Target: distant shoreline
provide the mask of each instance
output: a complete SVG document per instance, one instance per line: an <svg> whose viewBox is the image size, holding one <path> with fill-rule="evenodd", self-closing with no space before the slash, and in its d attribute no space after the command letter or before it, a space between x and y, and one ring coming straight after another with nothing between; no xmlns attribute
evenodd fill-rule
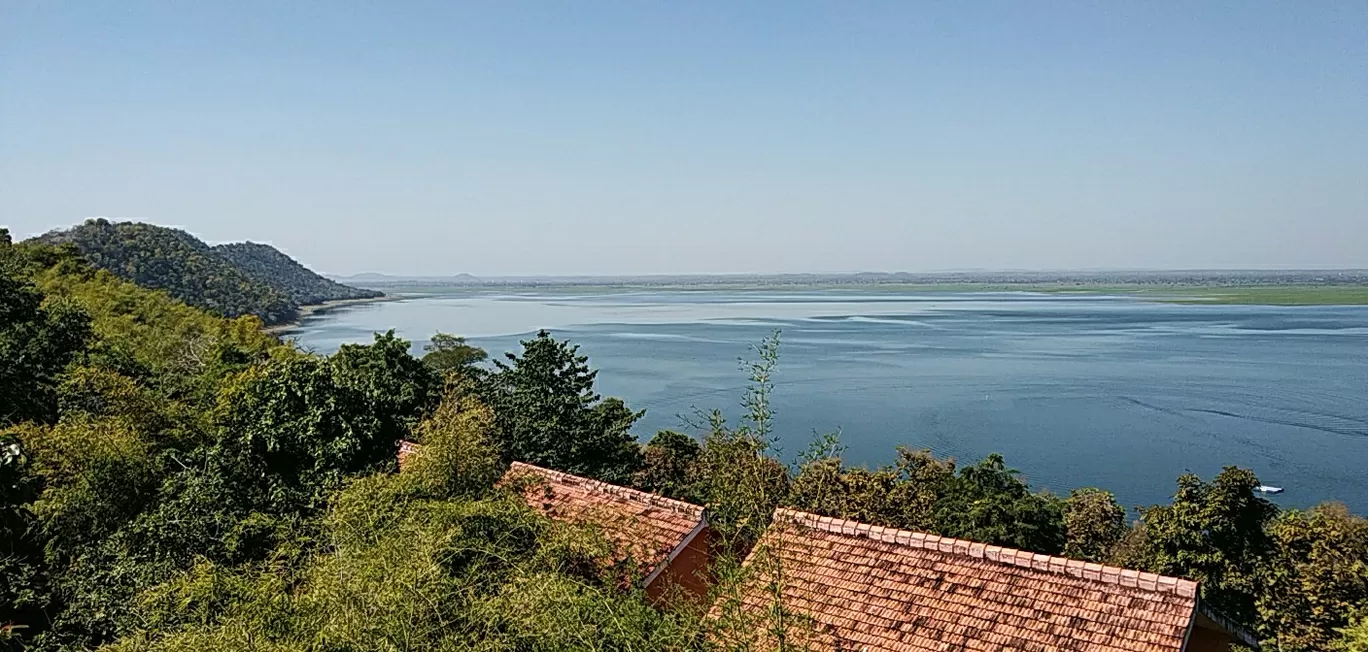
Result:
<svg viewBox="0 0 1368 652"><path fill-rule="evenodd" d="M395 296L386 294L378 297L333 300L311 305L300 306L296 318L290 321L263 327L263 332L277 336L287 333L300 327L305 319L342 307L371 303L396 300L400 298Z"/></svg>
<svg viewBox="0 0 1368 652"><path fill-rule="evenodd" d="M715 291L751 292L756 291L841 291L877 293L988 292L1025 292L1068 296L1122 296L1155 303L1223 305L1324 306L1368 306L1368 282L1329 284L1298 283L1268 284L1235 284L1199 281L1158 283L986 282L963 281L935 283L890 282L886 283L776 283L763 281L701 284L588 283L522 284L442 284L377 286L412 297L416 294L439 295L455 292L526 292L556 294L608 294L626 291L696 292Z"/></svg>
<svg viewBox="0 0 1368 652"><path fill-rule="evenodd" d="M395 286L389 288L392 293L379 297L337 300L300 307L297 317L291 321L262 328L266 334L281 336L300 328L304 320L343 307L413 298L452 291L491 291L588 292L608 293L625 290L644 291L684 291L843 290L861 290L875 292L1029 292L1060 295L1124 296L1144 301L1182 305L1353 306L1368 305L1368 284L1323 285L1223 285L1194 283L1152 284L1130 283L1103 284L950 282L946 283L895 283L807 284L741 283L708 285L586 284L514 284Z"/></svg>

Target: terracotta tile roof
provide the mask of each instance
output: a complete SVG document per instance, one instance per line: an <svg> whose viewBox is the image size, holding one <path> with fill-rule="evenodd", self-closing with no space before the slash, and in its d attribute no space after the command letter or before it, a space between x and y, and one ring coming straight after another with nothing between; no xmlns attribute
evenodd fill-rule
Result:
<svg viewBox="0 0 1368 652"><path fill-rule="evenodd" d="M920 651L925 650L1025 650L1180 651L1198 603L1196 582L984 544L818 516L782 508L776 511L774 522L745 563L757 573L747 584L740 602L743 613L758 614L774 606L775 591L766 588L778 576L784 608L799 615L796 637L808 636L823 649Z"/></svg>
<svg viewBox="0 0 1368 652"><path fill-rule="evenodd" d="M587 522L601 527L605 535L617 548L621 559L630 558L640 566L641 574L653 579L654 573L704 522L703 507L650 493L552 470L520 462L514 462L501 483L507 484L517 479L530 477L533 481L524 490L524 495L530 505L556 520Z"/></svg>

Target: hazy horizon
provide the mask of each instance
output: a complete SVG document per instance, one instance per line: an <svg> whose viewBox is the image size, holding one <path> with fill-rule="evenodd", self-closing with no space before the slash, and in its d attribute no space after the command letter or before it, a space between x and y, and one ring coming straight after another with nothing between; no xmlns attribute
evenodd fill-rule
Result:
<svg viewBox="0 0 1368 652"><path fill-rule="evenodd" d="M406 276L604 276L967 271L1363 269L1368 261L1368 3L1108 4L751 3L744 5L641 5L522 3L506 5L278 3L256 0L219 6L166 3L9 3L0 12L0 224L23 238L101 215L183 228L211 243L248 240L272 244L313 269L338 276L372 272Z"/></svg>
<svg viewBox="0 0 1368 652"><path fill-rule="evenodd" d="M332 273L325 270L313 270L326 276L340 279L373 276L404 280L443 279L467 277L483 280L580 278L593 279L638 278L738 277L813 276L900 275L932 276L936 275L1015 274L1117 274L1210 273L1214 274L1324 272L1368 273L1368 268L1233 268L1211 269L1189 268L1141 268L1011 269L970 268L956 269L905 270L828 270L785 272L722 272L615 274L531 274L479 275L459 272L450 274L407 274L369 271L345 274Z"/></svg>

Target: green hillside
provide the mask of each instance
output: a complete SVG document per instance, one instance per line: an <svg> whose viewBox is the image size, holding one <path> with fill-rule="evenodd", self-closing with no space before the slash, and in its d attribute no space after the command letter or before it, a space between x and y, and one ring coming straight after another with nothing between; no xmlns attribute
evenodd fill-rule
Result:
<svg viewBox="0 0 1368 652"><path fill-rule="evenodd" d="M76 246L90 264L144 287L163 290L175 298L223 317L256 316L269 325L290 321L296 317L300 306L331 300L376 297L381 293L348 287L319 276L268 245L248 243L212 247L190 234L177 229L136 222L117 223L102 219L93 219L67 230L51 232L35 239L40 243L53 245L69 243Z"/></svg>
<svg viewBox="0 0 1368 652"><path fill-rule="evenodd" d="M381 297L384 293L344 285L318 275L270 245L248 242L213 246L212 251L254 280L283 292L296 305L310 305L330 301Z"/></svg>

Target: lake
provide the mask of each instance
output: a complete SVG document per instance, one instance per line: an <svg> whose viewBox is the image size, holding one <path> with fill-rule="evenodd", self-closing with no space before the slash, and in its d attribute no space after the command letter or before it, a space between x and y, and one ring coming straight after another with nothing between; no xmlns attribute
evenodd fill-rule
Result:
<svg viewBox="0 0 1368 652"><path fill-rule="evenodd" d="M877 465L890 461L897 445L925 448L969 463L997 451L1035 487L1063 493L1080 486L1106 487L1128 506L1167 502L1177 476L1188 470L1209 478L1227 464L1253 468L1264 483L1287 488L1272 500L1290 508L1338 499L1363 514L1368 508L1368 306L1294 307L1162 304L1129 298L1021 293L894 293L875 290L787 291L560 289L532 291L465 290L352 306L308 318L291 334L303 347L325 353L391 328L418 346L437 330L465 336L497 356L543 327L578 344L600 371L598 389L648 413L635 430L644 440L660 428L682 429L680 416L715 407L735 416L746 381L737 361L774 329L782 330L781 357L773 400L782 455L791 458L818 434L840 430L847 463Z"/></svg>

